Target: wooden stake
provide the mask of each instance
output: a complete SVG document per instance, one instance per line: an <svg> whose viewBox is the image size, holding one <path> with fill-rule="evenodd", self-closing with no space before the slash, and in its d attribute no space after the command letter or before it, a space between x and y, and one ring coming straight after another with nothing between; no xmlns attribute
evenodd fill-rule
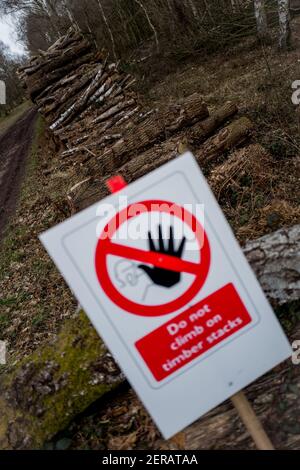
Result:
<svg viewBox="0 0 300 470"><path fill-rule="evenodd" d="M267 435L259 419L255 413L251 405L242 390L231 397L231 401L237 410L239 415L245 426L249 432L256 445L259 450L274 450L274 446Z"/></svg>

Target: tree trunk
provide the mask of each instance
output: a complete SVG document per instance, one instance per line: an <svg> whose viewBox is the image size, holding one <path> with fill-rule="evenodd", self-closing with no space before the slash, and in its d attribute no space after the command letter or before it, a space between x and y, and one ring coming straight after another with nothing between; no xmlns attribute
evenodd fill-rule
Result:
<svg viewBox="0 0 300 470"><path fill-rule="evenodd" d="M107 163L103 167L103 156L97 159L92 161L91 168L86 161L85 163L87 174L95 174L95 165L98 173L102 178L91 179L82 187L77 187L77 191L69 193L68 198L71 204L72 212L76 212L83 209L96 202L107 194L107 190L105 184L106 179L113 174L119 173L129 182L131 182L165 163L184 151L189 142L194 140L189 141L189 135L195 135L195 128L202 130L202 134L199 132L203 139L213 131L213 126L218 121L217 116L212 116L203 121L203 125L200 129L200 123L198 123L178 136L167 140L166 142L153 146L136 157L133 152L129 154L113 159L111 154ZM253 125L248 118L243 117L231 123L221 130L215 135L203 143L194 153L196 159L200 164L202 168L208 169L217 159L222 153L229 151L249 138ZM230 110L234 115L234 106L229 104L223 107L224 118ZM122 158L125 162L122 166ZM205 135L205 128L208 133Z"/></svg>
<svg viewBox="0 0 300 470"><path fill-rule="evenodd" d="M105 24L109 33L111 39L113 55L115 61L117 60L116 49L115 44L114 37L104 10L101 0L98 0L98 5L101 12L102 17Z"/></svg>
<svg viewBox="0 0 300 470"><path fill-rule="evenodd" d="M56 433L66 427L77 414L84 411L88 406L122 382L124 378L85 315L83 311L66 322L56 340L38 350L0 378L0 413L1 417L0 436L0 449L20 449L39 448ZM300 284L300 224L289 229L281 230L248 243L244 251L259 280L264 288L269 299L281 303L299 298ZM197 448L202 432L211 437L210 446L225 428L232 425L232 410L222 429L218 427L220 407L207 414L205 426L196 424L187 429L189 441L188 448ZM211 416L213 417L212 426L207 424Z"/></svg>
<svg viewBox="0 0 300 470"><path fill-rule="evenodd" d="M267 235L255 241L249 242L245 247L244 252L246 256L257 276L263 289L268 297L274 302L280 305L300 298L300 253L299 249L300 243L300 226L298 225L289 229L283 229L270 235Z"/></svg>
<svg viewBox="0 0 300 470"><path fill-rule="evenodd" d="M267 20L265 8L265 1L263 0L254 0L254 9L257 27L257 33L258 37L262 40L266 38L267 36L267 28L268 30L267 24Z"/></svg>
<svg viewBox="0 0 300 470"><path fill-rule="evenodd" d="M280 49L285 49L287 48L289 44L290 34L290 17L289 4L289 0L278 0L279 25L279 45Z"/></svg>
<svg viewBox="0 0 300 470"><path fill-rule="evenodd" d="M47 87L53 84L61 79L71 72L73 72L75 68L78 68L82 65L90 62L94 57L94 53L88 53L88 48L85 55L81 55L77 58L73 59L65 65L57 69L53 69L47 74L42 74L39 78L38 74L30 76L27 81L27 87L29 91L30 97L33 102L37 99L40 98L46 94Z"/></svg>
<svg viewBox="0 0 300 470"><path fill-rule="evenodd" d="M6 375L0 376L0 414L1 418L0 435L0 449L28 449L39 448L50 438L67 425L74 416L86 409L89 405L122 382L124 378L84 313L81 312L65 323L60 333L52 343L42 348L21 362L16 368Z"/></svg>
<svg viewBox="0 0 300 470"><path fill-rule="evenodd" d="M195 157L201 166L206 166L215 161L217 156L230 150L246 141L254 127L252 122L246 117L241 117L220 130L217 134L208 139L200 149L195 151Z"/></svg>
<svg viewBox="0 0 300 470"><path fill-rule="evenodd" d="M154 25L150 18L149 14L144 4L139 0L134 0L140 7L144 12L146 18L150 28L153 32L157 49L158 52L159 50L159 46L158 35Z"/></svg>
<svg viewBox="0 0 300 470"><path fill-rule="evenodd" d="M138 95L132 88L135 79L130 75L120 71L114 63L109 63L103 52L95 50L78 28L71 27L65 36L61 38L46 51L30 60L28 66L21 68L19 74L31 97L36 103L40 112L45 116L50 128L72 155L71 149L81 150L90 156L96 154L93 148L98 139L106 136L108 128L112 134L120 134L121 124L123 130L127 127L129 119L139 110L138 101ZM113 132L112 127L118 126L117 132ZM80 147L79 142L84 142L86 146ZM102 146L98 151L102 151L104 146ZM99 0L99 5L104 4Z"/></svg>

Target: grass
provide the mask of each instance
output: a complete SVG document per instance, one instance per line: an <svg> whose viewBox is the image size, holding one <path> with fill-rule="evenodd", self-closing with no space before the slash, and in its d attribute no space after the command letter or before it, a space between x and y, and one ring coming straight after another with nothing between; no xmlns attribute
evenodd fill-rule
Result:
<svg viewBox="0 0 300 470"><path fill-rule="evenodd" d="M10 362L26 355L35 349L39 343L54 336L61 324L63 318L70 316L75 310L73 297L38 239L38 235L61 220L62 215L57 213L57 203L65 192L65 187L61 183L59 192L56 179L44 175L56 159L49 149L47 132L43 121L40 117L36 122L35 134L27 160L24 178L21 187L19 199L15 213L11 218L5 230L3 240L0 246L0 339L7 341L9 354Z"/></svg>

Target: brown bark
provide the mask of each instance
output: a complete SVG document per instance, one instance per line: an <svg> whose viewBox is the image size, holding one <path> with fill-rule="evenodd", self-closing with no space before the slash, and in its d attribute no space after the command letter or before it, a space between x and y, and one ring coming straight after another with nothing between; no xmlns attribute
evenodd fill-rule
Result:
<svg viewBox="0 0 300 470"><path fill-rule="evenodd" d="M98 139L109 129L116 133L113 128L117 126L119 131L121 127L126 127L129 119L133 117L139 109L137 94L132 89L135 80L128 74L122 73L114 63L109 63L102 52L97 51L85 38L83 34L71 28L65 37L61 38L46 51L32 59L27 66L20 69L19 75L27 88L30 97L37 105L40 112L45 116L50 128L54 133L68 149L75 148L75 154L82 152L90 157L96 154L93 148ZM77 146L79 141L84 142L83 148ZM118 107L114 101L118 97Z"/></svg>
<svg viewBox="0 0 300 470"><path fill-rule="evenodd" d="M0 435L0 449L13 449L38 448L60 430L67 426L74 416L86 409L89 405L122 382L124 378L95 332L83 312L66 322L57 338L53 343L43 347L24 360L13 369L0 377L0 412L1 416ZM279 231L248 243L244 250L249 261L266 291L269 299L281 302L287 302L299 297L300 281L300 225L288 229ZM186 430L186 448L212 448L217 445L218 439L227 438L228 447L231 445L230 434L235 424L235 411L226 404L212 411L199 421ZM273 371L271 381L265 378L250 387L250 398L259 395L263 399L270 391L270 382L275 388L280 382L280 375ZM293 271L293 283L289 283L289 275ZM265 278L270 275L270 280Z"/></svg>
<svg viewBox="0 0 300 470"><path fill-rule="evenodd" d="M85 54L91 50L91 45L88 41L84 40L76 44L72 47L70 47L65 51L60 54L56 57L51 56L50 61L47 55L44 60L40 60L39 69L35 71L36 77L43 78L44 74L46 74L54 69L58 69L66 65L75 59Z"/></svg>
<svg viewBox="0 0 300 470"><path fill-rule="evenodd" d="M89 71L87 66L83 66L83 70L79 72L81 75L74 75L74 79L75 83L68 83L68 87L64 92L59 88L49 97L45 98L41 100L37 100L37 104L46 117L50 113L50 118L53 122L58 113L62 112L61 107L63 106L67 107L70 99L74 98L77 94L81 92L83 88L89 84L94 74L94 66L92 71ZM50 101L52 103L47 105ZM55 115L52 114L55 113Z"/></svg>
<svg viewBox="0 0 300 470"><path fill-rule="evenodd" d="M30 98L34 101L37 98L42 95L42 93L47 87L51 85L55 82L59 80L73 70L78 67L85 63L89 62L93 58L94 54L93 53L89 53L85 55L58 69L51 71L46 75L39 77L32 75L27 79L26 85L29 91Z"/></svg>
<svg viewBox="0 0 300 470"><path fill-rule="evenodd" d="M149 149L137 156L133 156L128 162L119 167L119 160L110 162L110 167L106 169L107 173L105 177L87 180L85 184L78 187L69 193L69 200L71 203L73 211L78 211L97 201L108 194L105 184L105 180L110 176L117 173L122 175L128 183L129 183L144 175L177 156L181 151L182 142L186 147L197 145L217 129L222 123L237 112L236 105L227 102L224 106L214 112L206 119L185 130L178 135L169 139L161 144L154 145ZM210 140L201 147L195 153L197 159L204 167L206 151L210 157L220 155L225 147L228 150L247 138L252 127L251 122L242 118L225 127L217 136L212 138L214 145L213 147ZM93 159L89 162L85 163L86 172L86 176L97 174L103 174L105 170L102 166L103 158L98 159ZM222 138L218 137L220 134ZM226 135L227 139L223 137Z"/></svg>
<svg viewBox="0 0 300 470"><path fill-rule="evenodd" d="M250 135L254 127L251 121L245 117L241 117L230 124L217 133L218 134L207 140L203 146L198 150L195 153L196 158L200 165L206 165L211 162L215 161L216 157L223 153L227 152L234 147L240 145L246 141Z"/></svg>
<svg viewBox="0 0 300 470"><path fill-rule="evenodd" d="M151 116L140 124L131 128L123 135L122 139L101 155L100 165L102 170L102 175L108 174L118 166L120 166L130 160L130 155L141 150L149 148L152 144L160 139L164 140L169 137L177 131L193 124L198 121L208 117L208 110L206 105L203 101L201 96L197 94L193 94L187 98L179 105L170 107L164 111Z"/></svg>
<svg viewBox="0 0 300 470"><path fill-rule="evenodd" d="M157 111L146 119L136 118L126 131L122 130L122 137L111 147L98 152L101 156L101 160L100 165L101 175L107 174L110 171L118 164L120 166L128 161L133 153L147 149L155 142L159 140L164 140L180 130L192 125L199 120L205 119L208 115L208 110L200 95L194 94L183 100L181 104L175 105L171 105L165 109ZM120 119L126 121L126 116L133 108L137 101L130 99L127 102L124 96L124 106L129 109L124 113L122 109L113 123L108 122L108 126L102 126L102 121L97 123L98 118L102 113L97 112L96 117L84 126L84 132L90 131L92 135L99 135L99 127L95 127L96 123L100 128L100 132L105 132L108 127L114 127L113 133L119 132ZM70 148L66 155L78 155L86 153L86 148L92 150L98 146L94 138L90 138L90 144L83 147ZM74 135L76 123L67 131ZM128 102L132 104L128 107ZM107 107L107 110L112 108Z"/></svg>

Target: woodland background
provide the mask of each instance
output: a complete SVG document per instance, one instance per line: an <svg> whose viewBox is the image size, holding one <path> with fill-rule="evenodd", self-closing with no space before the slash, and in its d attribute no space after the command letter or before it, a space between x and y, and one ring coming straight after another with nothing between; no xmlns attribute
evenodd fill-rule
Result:
<svg viewBox="0 0 300 470"><path fill-rule="evenodd" d="M6 82L8 99L5 112L8 112L22 100L23 93L16 77L16 69L31 56L45 50L67 31L70 25L76 25L95 42L98 48L108 50L113 60L120 61L125 69L143 75L150 70L152 79L171 70L177 65L191 56L199 56L236 46L248 36L257 34L259 40L268 41L274 30L280 49L289 47L289 19L300 11L300 0L137 0L0 0L0 16L13 15L19 39L24 43L27 52L26 56L12 56L4 44L0 42L0 78Z"/></svg>

